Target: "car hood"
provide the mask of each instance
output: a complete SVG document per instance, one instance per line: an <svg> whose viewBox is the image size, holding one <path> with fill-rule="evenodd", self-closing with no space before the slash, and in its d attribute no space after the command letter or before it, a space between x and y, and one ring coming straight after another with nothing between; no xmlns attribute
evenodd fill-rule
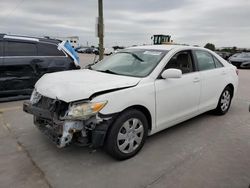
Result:
<svg viewBox="0 0 250 188"><path fill-rule="evenodd" d="M54 99L58 99L67 102L71 102L90 98L93 95L99 92L110 91L110 90L119 89L130 87L137 85L141 78L139 78L124 76L109 74L86 69L81 70L67 71L54 73L46 74L39 79L35 86L37 92L44 96Z"/></svg>

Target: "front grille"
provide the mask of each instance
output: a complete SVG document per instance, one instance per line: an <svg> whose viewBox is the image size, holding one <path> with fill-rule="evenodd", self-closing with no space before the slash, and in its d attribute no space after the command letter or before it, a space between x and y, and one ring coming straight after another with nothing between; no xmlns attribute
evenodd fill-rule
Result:
<svg viewBox="0 0 250 188"><path fill-rule="evenodd" d="M35 104L36 107L46 110L50 111L52 113L57 113L55 114L59 117L60 115L64 115L66 111L68 108L68 103L56 99L52 99L44 96L41 96L40 100Z"/></svg>
<svg viewBox="0 0 250 188"><path fill-rule="evenodd" d="M55 106L55 100L44 96L41 96L41 97L37 104L35 105L38 107L43 109L50 110L53 106L54 104Z"/></svg>

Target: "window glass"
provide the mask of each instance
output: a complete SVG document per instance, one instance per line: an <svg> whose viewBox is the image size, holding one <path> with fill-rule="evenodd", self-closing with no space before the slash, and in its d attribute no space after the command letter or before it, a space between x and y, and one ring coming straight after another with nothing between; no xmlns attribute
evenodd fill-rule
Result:
<svg viewBox="0 0 250 188"><path fill-rule="evenodd" d="M218 68L223 67L223 65L218 59L214 57L214 61L217 69Z"/></svg>
<svg viewBox="0 0 250 188"><path fill-rule="evenodd" d="M0 41L0 56L3 56L3 41Z"/></svg>
<svg viewBox="0 0 250 188"><path fill-rule="evenodd" d="M166 55L167 51L159 50L134 49L129 49L127 50L121 51L99 62L91 67L91 69L98 71L103 72L114 74L131 76L138 77L144 77L150 74L153 70L158 64L165 55Z"/></svg>
<svg viewBox="0 0 250 188"><path fill-rule="evenodd" d="M57 45L50 44L46 43L39 43L38 46L38 56L65 56L63 52L58 50L57 47Z"/></svg>
<svg viewBox="0 0 250 188"><path fill-rule="evenodd" d="M186 51L182 52L180 52L173 56L169 62L167 64L165 68L167 69L172 68L179 69L181 70L183 74L193 72L194 70L191 56L190 52Z"/></svg>
<svg viewBox="0 0 250 188"><path fill-rule="evenodd" d="M203 51L196 51L194 52L197 58L199 70L201 71L203 70L207 70L214 69L215 67L215 65L212 55L207 52Z"/></svg>
<svg viewBox="0 0 250 188"><path fill-rule="evenodd" d="M36 45L32 43L20 42L16 42L8 41L5 51L5 55L8 56L36 56L37 54L37 50Z"/></svg>

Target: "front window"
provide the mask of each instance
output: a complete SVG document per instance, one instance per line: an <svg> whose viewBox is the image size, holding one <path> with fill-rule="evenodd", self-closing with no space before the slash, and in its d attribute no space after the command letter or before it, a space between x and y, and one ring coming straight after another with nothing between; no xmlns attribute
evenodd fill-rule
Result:
<svg viewBox="0 0 250 188"><path fill-rule="evenodd" d="M144 77L150 74L153 70L158 64L165 55L166 55L167 51L161 50L156 50L134 49L128 49L130 50L125 50L117 53L99 62L91 67L91 69L98 71L103 72L114 74L129 76L138 77Z"/></svg>
<svg viewBox="0 0 250 188"><path fill-rule="evenodd" d="M195 71L193 64L191 53L190 51L181 51L183 52L179 52L173 56L169 62L167 64L165 68L166 69L172 68L179 69L182 71L182 74L190 73Z"/></svg>

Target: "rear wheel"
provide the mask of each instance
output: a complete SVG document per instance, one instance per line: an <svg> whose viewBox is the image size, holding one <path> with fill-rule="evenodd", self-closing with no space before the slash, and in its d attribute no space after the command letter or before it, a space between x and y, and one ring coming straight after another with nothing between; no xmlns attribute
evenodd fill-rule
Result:
<svg viewBox="0 0 250 188"><path fill-rule="evenodd" d="M218 102L217 108L215 109L215 113L219 115L223 115L227 113L230 107L232 98L233 92L231 88L227 86L223 91Z"/></svg>
<svg viewBox="0 0 250 188"><path fill-rule="evenodd" d="M145 116L142 112L132 109L134 110L129 110L122 113L114 123L111 128L107 137L107 140L105 144L106 150L111 156L119 160L124 160L132 157L138 153L143 146L148 132L148 124L147 120Z"/></svg>

